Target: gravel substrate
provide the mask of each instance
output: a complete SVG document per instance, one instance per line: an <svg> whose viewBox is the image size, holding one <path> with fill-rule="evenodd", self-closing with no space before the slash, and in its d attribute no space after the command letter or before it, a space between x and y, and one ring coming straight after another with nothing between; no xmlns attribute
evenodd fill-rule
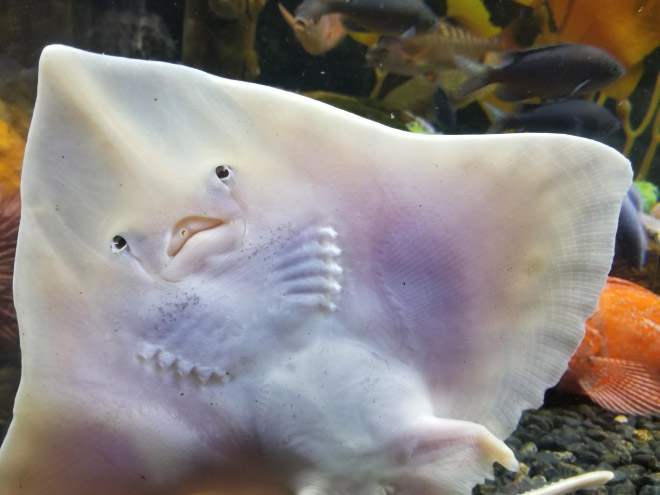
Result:
<svg viewBox="0 0 660 495"><path fill-rule="evenodd" d="M618 414L601 408L589 402L587 398L561 395L551 392L546 398L546 405L538 410L525 412L516 430L506 441L520 462L520 469L517 474L507 471L500 466L496 466L496 480L479 485L473 490L473 495L512 494L519 493L542 486L549 482L595 470L609 470L614 472L614 478L604 487L587 492L593 495L660 495L660 416L639 416Z"/></svg>
<svg viewBox="0 0 660 495"><path fill-rule="evenodd" d="M589 495L660 495L660 416L638 416L615 414L589 402L586 397L565 395L551 392L546 396L546 405L538 410L524 412L518 427L506 442L515 453L520 463L520 471L512 474L496 464L496 480L476 486L472 495L516 494L542 486L549 482L595 470L612 470L616 476L604 487L589 491ZM0 369L0 442L10 421L13 398L20 375L19 367L5 366Z"/></svg>

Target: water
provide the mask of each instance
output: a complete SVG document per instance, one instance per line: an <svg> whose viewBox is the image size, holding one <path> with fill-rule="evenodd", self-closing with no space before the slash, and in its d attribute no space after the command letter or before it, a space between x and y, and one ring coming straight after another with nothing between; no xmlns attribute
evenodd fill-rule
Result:
<svg viewBox="0 0 660 495"><path fill-rule="evenodd" d="M490 95L455 107L455 123L443 128L430 109L436 82L455 90L456 83L436 73L434 82L422 75L412 82L408 77L390 74L383 79L365 61L367 46L349 37L328 53L316 57L305 52L278 10L277 2L208 2L200 0L177 1L7 0L0 11L0 120L0 182L8 195L18 189L21 158L36 93L36 66L42 47L56 42L102 53L187 64L218 75L270 85L310 95L402 130L418 116L446 134L485 134L491 124L482 104ZM660 493L660 421L657 416L622 415L600 408L585 397L551 392L546 407L537 413L527 413L519 429L508 442L529 469L516 476L498 469L498 483L481 486L478 493L511 492L537 486L543 482L596 469L615 469L615 481L600 493L652 495ZM660 185L660 157L655 149L660 138L659 86L660 50L652 47L627 72L640 74L638 85L610 93L607 89L586 96L622 119L622 129L597 138L629 156L638 178ZM529 46L545 20L545 24L570 30L572 16L580 16L579 0L549 3L567 11L562 18L549 21L542 5L534 10L506 0L485 1L493 25L504 27L521 47ZM0 429L4 433L10 422L13 397L19 378L19 352L16 342L6 338L0 351ZM612 273L634 281L660 293L660 282L657 278L658 246L651 235L645 269L637 270L619 256L615 261ZM660 18L658 2L628 2L640 16L650 17L660 31ZM633 31L613 44L642 44L642 33ZM448 1L427 2L438 14L445 14ZM610 27L612 33L628 20L613 16ZM299 2L290 0L281 2L291 13ZM607 37L608 28L606 24L601 35L592 38L594 43ZM3 288L6 294L11 288L7 282Z"/></svg>

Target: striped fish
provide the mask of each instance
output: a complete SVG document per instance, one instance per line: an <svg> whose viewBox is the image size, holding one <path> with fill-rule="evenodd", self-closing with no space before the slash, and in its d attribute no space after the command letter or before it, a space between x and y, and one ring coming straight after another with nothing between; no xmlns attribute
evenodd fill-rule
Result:
<svg viewBox="0 0 660 495"><path fill-rule="evenodd" d="M501 50L501 37L484 38L477 36L462 28L446 22L440 22L437 29L428 33L411 37L385 37L367 52L366 58L369 65L396 74L411 76L436 72L455 67L454 58L457 54L477 59L487 52Z"/></svg>

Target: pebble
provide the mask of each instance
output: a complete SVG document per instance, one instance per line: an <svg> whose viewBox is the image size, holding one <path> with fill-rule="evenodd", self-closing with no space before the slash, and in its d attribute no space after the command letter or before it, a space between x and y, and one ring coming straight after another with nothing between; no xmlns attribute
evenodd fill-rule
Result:
<svg viewBox="0 0 660 495"><path fill-rule="evenodd" d="M608 436L606 432L600 428L590 428L585 431L586 435L590 438L596 441L602 442L608 438Z"/></svg>
<svg viewBox="0 0 660 495"><path fill-rule="evenodd" d="M656 485L660 486L660 472L656 472L649 474L645 475L641 478L644 485Z"/></svg>
<svg viewBox="0 0 660 495"><path fill-rule="evenodd" d="M625 480L624 482L614 485L608 491L608 495L637 495L637 490L634 484L629 480Z"/></svg>
<svg viewBox="0 0 660 495"><path fill-rule="evenodd" d="M626 472L620 469L618 469L613 471L614 477L610 480L610 484L614 484L619 483L625 481L628 477Z"/></svg>
<svg viewBox="0 0 660 495"><path fill-rule="evenodd" d="M653 440L653 435L649 430L645 429L636 429L633 433L633 437L638 440L640 440L645 442L649 442Z"/></svg>
<svg viewBox="0 0 660 495"><path fill-rule="evenodd" d="M639 495L660 495L660 485L645 485L647 486L643 486L639 492Z"/></svg>
<svg viewBox="0 0 660 495"><path fill-rule="evenodd" d="M631 457L631 461L636 464L643 466L649 469L655 469L658 467L658 463L653 453L645 453L643 454L636 454Z"/></svg>
<svg viewBox="0 0 660 495"><path fill-rule="evenodd" d="M584 451L579 453L576 457L579 462L584 465L595 465L599 463L601 459L596 453L589 451Z"/></svg>
<svg viewBox="0 0 660 495"><path fill-rule="evenodd" d="M527 442L521 446L517 451L517 457L519 461L524 461L534 456L538 453L538 447L532 442Z"/></svg>

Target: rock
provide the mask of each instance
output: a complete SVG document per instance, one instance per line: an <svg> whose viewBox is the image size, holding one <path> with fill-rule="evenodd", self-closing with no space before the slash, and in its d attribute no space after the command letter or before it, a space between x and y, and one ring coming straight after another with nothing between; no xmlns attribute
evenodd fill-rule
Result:
<svg viewBox="0 0 660 495"><path fill-rule="evenodd" d="M628 439L632 439L635 431L634 427L628 424L617 424L614 429L623 438Z"/></svg>
<svg viewBox="0 0 660 495"><path fill-rule="evenodd" d="M644 475L640 478L641 483L644 485L659 485L660 487L660 472L656 472Z"/></svg>
<svg viewBox="0 0 660 495"><path fill-rule="evenodd" d="M516 456L518 460L523 461L529 459L538 453L538 447L532 442L527 442L522 445L520 449L518 449L518 455Z"/></svg>
<svg viewBox="0 0 660 495"><path fill-rule="evenodd" d="M601 459L597 454L588 450L584 450L578 454L576 458L581 464L585 465L595 465L599 463Z"/></svg>
<svg viewBox="0 0 660 495"><path fill-rule="evenodd" d="M609 495L636 495L637 491L635 486L630 480L626 480L621 483L612 486L609 491Z"/></svg>
<svg viewBox="0 0 660 495"><path fill-rule="evenodd" d="M640 489L639 494L640 495L660 495L660 485L645 485Z"/></svg>
<svg viewBox="0 0 660 495"><path fill-rule="evenodd" d="M653 439L653 435L649 430L645 429L637 429L633 431L633 437L638 440L644 441L645 442L649 442Z"/></svg>
<svg viewBox="0 0 660 495"><path fill-rule="evenodd" d="M595 417L596 417L596 413L594 409L594 408L587 404L581 404L577 407L577 411L582 415L587 418L591 419Z"/></svg>
<svg viewBox="0 0 660 495"><path fill-rule="evenodd" d="M609 484L615 484L620 483L628 479L628 477L626 471L619 469L613 471L614 476L613 476L612 480L610 480Z"/></svg>
<svg viewBox="0 0 660 495"><path fill-rule="evenodd" d="M585 431L585 434L590 438L596 441L602 442L608 438L608 434L600 428L590 428Z"/></svg>
<svg viewBox="0 0 660 495"><path fill-rule="evenodd" d="M636 484L641 484L641 477L646 473L646 469L642 466L637 464L625 464L627 465L621 466L620 470L626 472L628 480L632 481Z"/></svg>
<svg viewBox="0 0 660 495"><path fill-rule="evenodd" d="M566 462L560 462L557 467L557 469L561 478L566 478L579 475L584 473L585 471L584 469L576 465Z"/></svg>
<svg viewBox="0 0 660 495"><path fill-rule="evenodd" d="M658 462L653 453L641 453L637 454L632 454L631 461L636 464L654 470L658 468Z"/></svg>

